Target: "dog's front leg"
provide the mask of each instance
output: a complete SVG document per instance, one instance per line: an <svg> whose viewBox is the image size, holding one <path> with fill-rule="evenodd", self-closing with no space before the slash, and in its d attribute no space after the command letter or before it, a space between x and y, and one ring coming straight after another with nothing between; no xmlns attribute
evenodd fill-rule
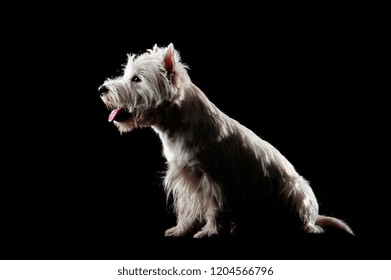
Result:
<svg viewBox="0 0 391 280"><path fill-rule="evenodd" d="M173 227L166 230L165 232L165 236L168 237L178 237L183 236L190 230L182 223L178 222L176 226Z"/></svg>
<svg viewBox="0 0 391 280"><path fill-rule="evenodd" d="M177 219L177 225L165 231L165 237L178 237L183 236L190 232L199 220L199 214L195 211L194 206L194 198L188 197L182 193L179 195L174 195L174 208L176 213Z"/></svg>
<svg viewBox="0 0 391 280"><path fill-rule="evenodd" d="M194 235L194 238L197 238L210 237L218 235L218 225L216 219L215 206L214 208L213 203L211 203L205 215L206 223L202 229Z"/></svg>

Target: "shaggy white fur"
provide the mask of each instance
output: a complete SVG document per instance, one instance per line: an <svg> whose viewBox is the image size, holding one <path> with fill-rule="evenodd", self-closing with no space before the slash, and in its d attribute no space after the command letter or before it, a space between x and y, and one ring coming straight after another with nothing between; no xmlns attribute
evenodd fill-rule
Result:
<svg viewBox="0 0 391 280"><path fill-rule="evenodd" d="M127 64L121 77L106 80L100 88L102 101L112 110L108 121L113 121L121 133L128 132L137 127L152 127L162 141L164 155L167 161L167 169L164 181L165 189L168 197L172 197L178 225L166 231L166 236L182 236L191 232L199 225L203 226L193 237L208 237L226 231L232 231L243 222L267 224L268 216L273 220L272 224L293 228L304 232L319 233L328 227L335 227L354 234L348 225L339 219L319 215L317 200L308 182L298 174L290 162L275 148L235 120L226 115L210 102L203 92L192 83L187 71L187 66L182 63L178 51L171 45L161 48L156 46L140 56L129 55Z"/></svg>

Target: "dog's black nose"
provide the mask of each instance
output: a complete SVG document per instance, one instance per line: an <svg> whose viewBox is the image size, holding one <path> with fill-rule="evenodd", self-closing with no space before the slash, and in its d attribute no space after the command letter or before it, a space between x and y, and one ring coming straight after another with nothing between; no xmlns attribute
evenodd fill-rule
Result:
<svg viewBox="0 0 391 280"><path fill-rule="evenodd" d="M102 85L100 86L99 86L98 90L101 96L103 96L107 94L108 92L108 90L106 86Z"/></svg>

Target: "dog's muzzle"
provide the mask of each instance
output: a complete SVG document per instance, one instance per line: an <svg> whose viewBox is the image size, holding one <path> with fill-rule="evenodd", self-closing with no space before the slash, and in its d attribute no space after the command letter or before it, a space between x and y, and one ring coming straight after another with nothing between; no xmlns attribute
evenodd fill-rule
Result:
<svg viewBox="0 0 391 280"><path fill-rule="evenodd" d="M127 109L121 108L116 108L112 110L108 118L109 123L110 122L114 121L121 122L128 121L133 117L133 113L126 110ZM100 86L99 86L98 90L102 99L106 99L104 97L108 94L109 90L106 86L102 85ZM106 100L105 103L108 104L108 101Z"/></svg>

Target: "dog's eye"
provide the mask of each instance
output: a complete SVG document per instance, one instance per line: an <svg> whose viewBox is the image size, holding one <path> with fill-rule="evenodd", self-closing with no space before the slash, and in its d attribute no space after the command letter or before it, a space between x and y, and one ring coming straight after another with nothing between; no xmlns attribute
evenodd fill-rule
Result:
<svg viewBox="0 0 391 280"><path fill-rule="evenodd" d="M130 80L133 82L140 82L141 80L137 75L135 76Z"/></svg>

